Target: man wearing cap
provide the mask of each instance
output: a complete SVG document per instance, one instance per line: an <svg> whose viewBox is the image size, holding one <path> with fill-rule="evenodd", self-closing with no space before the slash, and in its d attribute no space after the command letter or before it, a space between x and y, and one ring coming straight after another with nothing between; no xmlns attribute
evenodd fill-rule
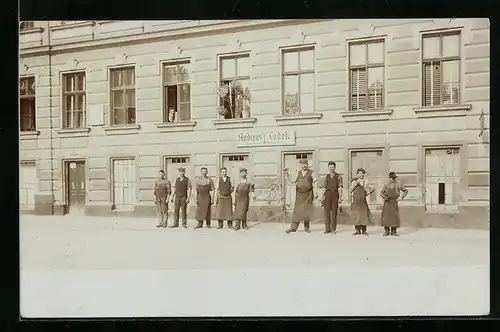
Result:
<svg viewBox="0 0 500 332"><path fill-rule="evenodd" d="M398 202L404 199L407 195L408 191L398 178L395 172L389 172L389 181L384 186L380 194L384 201L381 217L381 224L384 228L384 236L392 235L393 236L398 236L397 229L400 225L400 218L398 208Z"/></svg>
<svg viewBox="0 0 500 332"><path fill-rule="evenodd" d="M235 199L234 206L235 204L234 218L236 221L235 231L240 230L241 226L244 230L248 230L247 222L247 215L249 207L250 197L250 193L255 193L254 185L247 178L247 168L240 168L240 178L239 182L236 187L235 192ZM253 200L255 200L255 196L253 194Z"/></svg>
<svg viewBox="0 0 500 332"><path fill-rule="evenodd" d="M223 166L220 170L221 175L218 182L216 202L216 214L218 222L218 229L222 229L224 220L227 220L228 228L233 228L233 214L232 207L233 209L232 195L234 188L231 179L227 174L227 168Z"/></svg>
<svg viewBox="0 0 500 332"><path fill-rule="evenodd" d="M351 211L351 216L350 221L355 227L355 231L352 235L368 235L367 230L367 225L373 225L373 218L368 206L366 197L371 195L373 193L374 189L365 178L366 171L362 168L358 168L357 171L357 177L352 180L349 192L352 196Z"/></svg>
<svg viewBox="0 0 500 332"><path fill-rule="evenodd" d="M167 227L168 217L168 204L169 198L171 194L171 184L169 180L165 178L165 173L162 169L158 173L158 180L155 181L154 187L154 191L155 201L157 208L157 213L159 221L158 227Z"/></svg>
<svg viewBox="0 0 500 332"><path fill-rule="evenodd" d="M286 170L286 179L291 183L296 185L296 197L292 219L292 223L290 228L286 230L287 234L297 231L300 221L304 221L304 226L305 232L310 233L310 220L313 214L313 202L317 197L317 179L313 171L309 168L307 159L303 159L299 162L302 169L298 171L296 179L293 181L290 180L290 174Z"/></svg>
<svg viewBox="0 0 500 332"><path fill-rule="evenodd" d="M195 185L197 193L197 197L196 198L197 202L196 219L198 223L193 229L198 229L203 227L203 221L206 221L207 228L211 228L211 206L214 201L213 197L215 189L215 187L212 179L207 176L209 170L205 167L202 167L200 171L201 173L201 177L197 178Z"/></svg>
<svg viewBox="0 0 500 332"><path fill-rule="evenodd" d="M191 194L191 183L190 179L185 176L185 168L183 167L178 168L179 176L176 180L172 198L170 202L174 203L174 223L171 228L179 227L179 213L181 209L182 215L182 224L183 228L187 228L187 203L188 205L190 200Z"/></svg>
<svg viewBox="0 0 500 332"><path fill-rule="evenodd" d="M337 217L339 205L342 201L342 191L343 189L342 178L340 174L336 173L336 163L331 160L328 164L329 172L324 179L323 188L322 202L324 210L325 234L329 234L330 233L335 234L337 225Z"/></svg>

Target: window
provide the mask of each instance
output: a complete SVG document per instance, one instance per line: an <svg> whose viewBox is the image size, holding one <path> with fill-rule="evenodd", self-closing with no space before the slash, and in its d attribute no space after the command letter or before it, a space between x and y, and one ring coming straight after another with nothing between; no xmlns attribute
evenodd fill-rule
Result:
<svg viewBox="0 0 500 332"><path fill-rule="evenodd" d="M26 30L33 29L34 27L34 21L24 21L20 23L20 29L21 31Z"/></svg>
<svg viewBox="0 0 500 332"><path fill-rule="evenodd" d="M63 110L64 114L63 123L63 128L84 128L86 125L85 121L86 117L85 90L85 81L86 77L84 72L79 72L77 73L69 73L63 75Z"/></svg>
<svg viewBox="0 0 500 332"><path fill-rule="evenodd" d="M190 98L190 66L189 62L181 62L183 63L169 64L164 65L163 84L164 92L163 90L164 100L164 120L167 122L177 122L190 120L191 117L190 112L191 107Z"/></svg>
<svg viewBox="0 0 500 332"><path fill-rule="evenodd" d="M357 42L349 44L349 61L350 83L350 111L363 111L375 109L382 109L384 105L384 41L380 40L371 40L369 41Z"/></svg>
<svg viewBox="0 0 500 332"><path fill-rule="evenodd" d="M249 91L250 75L250 58L248 54L230 57L220 57L220 85L217 91L220 98L219 109L219 114L222 118L227 119L248 118L250 114L250 95Z"/></svg>
<svg viewBox="0 0 500 332"><path fill-rule="evenodd" d="M283 106L284 114L288 115L314 113L315 84L314 71L314 48L305 48L307 49L284 50L282 54L282 63L284 104Z"/></svg>
<svg viewBox="0 0 500 332"><path fill-rule="evenodd" d="M135 124L136 120L135 95L135 68L120 68L111 70L111 111L112 109L111 119L112 125L116 125Z"/></svg>
<svg viewBox="0 0 500 332"><path fill-rule="evenodd" d="M450 104L459 104L460 96L460 34L456 32L424 35L422 44L423 72L423 106L436 106Z"/></svg>
<svg viewBox="0 0 500 332"><path fill-rule="evenodd" d="M36 120L35 109L36 105L35 90L35 77L24 77L20 79L20 131L36 131Z"/></svg>

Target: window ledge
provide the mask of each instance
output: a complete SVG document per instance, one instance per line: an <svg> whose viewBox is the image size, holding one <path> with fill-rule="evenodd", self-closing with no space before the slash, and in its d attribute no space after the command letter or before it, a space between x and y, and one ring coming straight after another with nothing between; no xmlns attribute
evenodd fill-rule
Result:
<svg viewBox="0 0 500 332"><path fill-rule="evenodd" d="M314 113L312 114L305 114L289 115L285 115L275 116L275 120L279 126L297 125L314 124L318 123L319 121L322 117L322 113Z"/></svg>
<svg viewBox="0 0 500 332"><path fill-rule="evenodd" d="M130 125L116 125L104 127L104 129L107 135L120 135L133 134L137 134L141 128L140 125L136 124L132 124Z"/></svg>
<svg viewBox="0 0 500 332"><path fill-rule="evenodd" d="M40 133L40 131L36 130L32 131L22 131L20 132L20 136L21 140L37 139Z"/></svg>
<svg viewBox="0 0 500 332"><path fill-rule="evenodd" d="M87 137L89 136L90 128L63 128L65 129L61 129L57 130L57 133L62 137Z"/></svg>
<svg viewBox="0 0 500 332"><path fill-rule="evenodd" d="M243 128L249 128L253 127L257 119L252 117L250 118L228 119L219 119L213 120L213 123L217 130L218 129L222 129Z"/></svg>
<svg viewBox="0 0 500 332"><path fill-rule="evenodd" d="M96 22L92 21L83 21L85 22L81 22L66 24L62 24L54 26L51 26L50 29L52 31L57 31L64 30L81 27L94 26Z"/></svg>
<svg viewBox="0 0 500 332"><path fill-rule="evenodd" d="M28 29L20 30L20 35L26 34L37 33L41 33L45 30L41 27L36 27Z"/></svg>
<svg viewBox="0 0 500 332"><path fill-rule="evenodd" d="M438 117L461 116L465 116L467 111L471 110L472 104L462 104L460 105L450 105L428 106L424 106L414 107L414 110L418 117L426 118L431 117Z"/></svg>
<svg viewBox="0 0 500 332"><path fill-rule="evenodd" d="M393 113L393 109L382 109L380 110L353 111L341 112L341 116L345 119L346 122L360 122L371 121L388 120Z"/></svg>
<svg viewBox="0 0 500 332"><path fill-rule="evenodd" d="M181 121L179 122L170 122L160 123L156 124L156 126L159 130L161 132L180 132L193 131L197 123L196 121Z"/></svg>

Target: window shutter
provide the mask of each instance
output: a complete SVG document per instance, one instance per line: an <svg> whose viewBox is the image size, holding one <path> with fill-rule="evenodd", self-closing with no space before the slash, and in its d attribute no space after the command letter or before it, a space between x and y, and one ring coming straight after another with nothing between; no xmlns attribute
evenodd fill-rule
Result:
<svg viewBox="0 0 500 332"><path fill-rule="evenodd" d="M425 80L425 86L424 90L425 106L435 106L441 104L441 67L440 62L433 62L431 63L426 63L424 72Z"/></svg>
<svg viewBox="0 0 500 332"><path fill-rule="evenodd" d="M351 71L351 110L355 111L362 110L366 110L367 98L367 71L364 69L356 69Z"/></svg>
<svg viewBox="0 0 500 332"><path fill-rule="evenodd" d="M368 99L368 108L371 109L383 108L382 101L382 96L383 86L381 82L377 81L376 82L370 85L368 89L369 94Z"/></svg>

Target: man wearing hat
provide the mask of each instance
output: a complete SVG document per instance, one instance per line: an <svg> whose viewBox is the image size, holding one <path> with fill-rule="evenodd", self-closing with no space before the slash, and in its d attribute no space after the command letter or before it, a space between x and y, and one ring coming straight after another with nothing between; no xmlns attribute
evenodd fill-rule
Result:
<svg viewBox="0 0 500 332"><path fill-rule="evenodd" d="M373 193L374 189L365 178L366 171L362 168L358 168L357 171L357 177L352 180L349 192L352 196L351 211L351 218L349 220L355 227L355 231L352 235L368 235L367 230L367 225L373 225L373 218L368 206L366 197L369 196Z"/></svg>
<svg viewBox="0 0 500 332"><path fill-rule="evenodd" d="M171 228L179 227L179 213L181 209L182 215L182 224L183 228L187 228L187 203L188 205L190 200L191 194L191 183L190 179L185 176L185 171L186 171L184 167L178 168L179 176L176 180L175 185L173 192L173 196L170 202L174 203L174 223Z"/></svg>
<svg viewBox="0 0 500 332"><path fill-rule="evenodd" d="M324 217L325 229L324 233L327 234L331 233L334 234L336 233L337 221L337 216L338 212L339 204L342 200L342 188L343 190L342 178L340 174L336 173L336 163L332 161L328 162L329 174L325 176L324 182L322 186L324 190L322 197L322 202L324 210Z"/></svg>
<svg viewBox="0 0 500 332"><path fill-rule="evenodd" d="M209 170L205 167L202 167L200 171L201 173L201 177L197 178L195 185L197 193L197 197L196 198L197 202L196 219L198 223L193 229L198 229L203 227L203 221L206 221L207 228L211 228L211 206L214 201L214 191L215 189L213 180L207 176Z"/></svg>
<svg viewBox="0 0 500 332"><path fill-rule="evenodd" d="M227 220L228 228L233 228L233 204L232 195L234 188L231 178L227 174L227 168L223 166L220 170L221 175L218 182L216 202L216 214L218 222L218 229L222 229L224 220Z"/></svg>
<svg viewBox="0 0 500 332"><path fill-rule="evenodd" d="M171 194L171 184L169 180L165 178L165 173L163 170L159 170L158 176L158 180L155 181L154 187L154 191L155 201L157 208L157 212L159 223L156 227L167 227L168 217L168 205L169 197Z"/></svg>
<svg viewBox="0 0 500 332"><path fill-rule="evenodd" d="M381 216L381 224L384 228L384 236L392 235L393 236L398 236L397 229L400 225L400 218L398 208L398 201L402 200L408 195L408 191L401 182L398 178L395 172L389 172L389 180L384 186L380 193L382 198L384 199L384 203Z"/></svg>
<svg viewBox="0 0 500 332"><path fill-rule="evenodd" d="M244 230L248 230L247 220L247 215L249 207L250 197L250 193L255 193L254 185L247 178L247 168L240 168L240 178L239 182L236 186L235 193L235 199L234 206L235 204L234 218L236 221L235 231L240 230L241 226ZM255 196L253 194L253 200L255 200Z"/></svg>
<svg viewBox="0 0 500 332"><path fill-rule="evenodd" d="M287 234L297 231L300 221L304 221L304 226L305 232L310 233L310 220L313 215L313 202L317 197L317 187L316 189L317 179L313 171L309 168L307 159L300 160L301 170L298 171L296 179L293 181L290 180L290 175L286 169L285 170L287 180L291 183L296 185L296 197L292 219L292 223L290 228L286 230Z"/></svg>

